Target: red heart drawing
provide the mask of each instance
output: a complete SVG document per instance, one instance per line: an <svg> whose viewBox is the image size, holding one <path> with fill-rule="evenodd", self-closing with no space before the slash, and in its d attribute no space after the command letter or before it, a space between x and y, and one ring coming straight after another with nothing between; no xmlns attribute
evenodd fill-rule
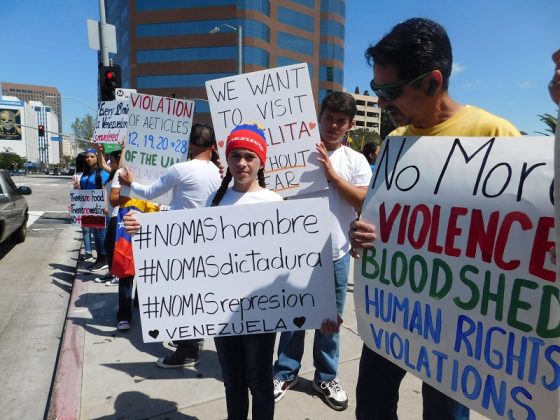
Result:
<svg viewBox="0 0 560 420"><path fill-rule="evenodd" d="M225 142L223 141L225 140L222 140L218 142L218 146L221 148L223 148Z"/></svg>
<svg viewBox="0 0 560 420"><path fill-rule="evenodd" d="M312 122L310 122L309 125L310 129L314 129L316 127L316 123Z"/></svg>

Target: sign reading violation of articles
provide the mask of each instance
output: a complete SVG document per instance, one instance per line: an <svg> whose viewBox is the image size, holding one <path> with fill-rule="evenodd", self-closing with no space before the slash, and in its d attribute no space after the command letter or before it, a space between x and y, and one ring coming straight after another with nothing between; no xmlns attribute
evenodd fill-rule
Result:
<svg viewBox="0 0 560 420"><path fill-rule="evenodd" d="M311 329L319 328L325 318L336 320L336 310L328 202L322 199L303 199L290 201L232 206L223 206L136 215L143 228L133 237L134 258L144 342L148 342Z"/></svg>
<svg viewBox="0 0 560 420"><path fill-rule="evenodd" d="M118 100L114 101L106 101L100 103L96 124L93 136L93 143L117 144L126 138L127 131L128 115L130 104L129 100Z"/></svg>
<svg viewBox="0 0 560 420"><path fill-rule="evenodd" d="M257 123L264 129L267 143L267 160L265 168L266 187L286 197L327 189L327 183L324 172L317 159L315 144L320 143L320 138L313 96L307 64L303 63L213 80L206 82L206 88L221 160L225 165L225 142L231 130L241 123Z"/></svg>
<svg viewBox="0 0 560 420"><path fill-rule="evenodd" d="M194 101L142 94L130 93L130 108L128 120L128 139L124 154L126 164L133 172L134 180L144 184L151 184L157 180L166 172L167 168L176 163L186 161L194 107ZM172 191L160 197L156 197L153 201L163 204L170 204Z"/></svg>
<svg viewBox="0 0 560 420"><path fill-rule="evenodd" d="M70 192L70 208L71 224L82 227L105 228L105 219L104 210L105 206L104 191L103 189L83 189Z"/></svg>
<svg viewBox="0 0 560 420"><path fill-rule="evenodd" d="M359 333L367 346L451 397L491 418L540 419L558 419L560 374L560 292L554 268L547 252L554 244L552 137L492 138L395 138L386 141L377 160L377 167L361 216L377 226L376 247L363 252L362 259L356 260L354 296Z"/></svg>

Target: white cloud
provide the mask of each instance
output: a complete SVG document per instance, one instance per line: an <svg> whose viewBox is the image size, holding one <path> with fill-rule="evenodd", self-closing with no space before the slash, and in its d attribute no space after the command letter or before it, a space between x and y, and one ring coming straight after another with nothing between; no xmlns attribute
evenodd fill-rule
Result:
<svg viewBox="0 0 560 420"><path fill-rule="evenodd" d="M476 88L480 86L481 84L482 83L478 80L477 80L470 82L466 82L462 84L462 87L466 90L471 90Z"/></svg>
<svg viewBox="0 0 560 420"><path fill-rule="evenodd" d="M463 72L466 68L466 66L462 66L461 64L457 63L453 63L452 66L452 75L456 75Z"/></svg>

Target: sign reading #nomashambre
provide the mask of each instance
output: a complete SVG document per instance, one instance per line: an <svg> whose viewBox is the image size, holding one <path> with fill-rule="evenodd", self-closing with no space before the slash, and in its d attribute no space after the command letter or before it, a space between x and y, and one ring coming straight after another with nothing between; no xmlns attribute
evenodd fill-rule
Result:
<svg viewBox="0 0 560 420"><path fill-rule="evenodd" d="M336 320L336 308L330 235L328 202L323 199L304 199L288 201L194 209L136 215L143 228L132 237L143 337L148 342L311 329L319 328L325 318Z"/></svg>
<svg viewBox="0 0 560 420"><path fill-rule="evenodd" d="M126 164L133 172L134 180L147 185L151 184L157 180L166 172L168 167L176 163L186 161L194 111L194 102L189 100L136 93L130 93L130 109L128 115L128 138L124 154ZM172 191L152 201L164 204L170 204Z"/></svg>
<svg viewBox="0 0 560 420"><path fill-rule="evenodd" d="M540 419L558 419L560 394L560 294L555 269L548 252L555 240L553 193L553 137L489 138L395 138L387 140L380 154L361 217L377 226L376 248L365 250L355 266L355 303L359 333L367 346L451 397L491 418Z"/></svg>
<svg viewBox="0 0 560 420"><path fill-rule="evenodd" d="M231 130L241 123L258 123L264 130L267 143L267 160L265 166L265 177L268 188L286 197L327 189L327 182L322 168L317 159L316 144L321 142L307 63L293 65L254 72L213 80L206 82L206 88L221 160L225 165L225 142Z"/></svg>

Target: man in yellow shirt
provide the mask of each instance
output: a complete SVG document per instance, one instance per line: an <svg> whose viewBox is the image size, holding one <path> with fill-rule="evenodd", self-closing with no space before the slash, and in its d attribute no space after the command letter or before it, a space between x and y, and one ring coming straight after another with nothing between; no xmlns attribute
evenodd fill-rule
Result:
<svg viewBox="0 0 560 420"><path fill-rule="evenodd" d="M370 82L372 90L379 98L379 106L387 111L397 128L389 135L398 136L473 136L479 137L496 136L520 136L519 131L509 122L477 107L459 104L447 93L452 66L452 52L450 42L444 27L428 19L414 18L398 24L375 45L369 47L365 55L373 66L374 79ZM406 371L368 348L364 345L361 356L358 381L356 391L356 419L361 420L388 420L397 419L397 408L399 387ZM422 387L424 419L454 420L470 418L468 408L425 383ZM372 247L375 239L375 227L357 220L351 224L350 238L354 249Z"/></svg>

